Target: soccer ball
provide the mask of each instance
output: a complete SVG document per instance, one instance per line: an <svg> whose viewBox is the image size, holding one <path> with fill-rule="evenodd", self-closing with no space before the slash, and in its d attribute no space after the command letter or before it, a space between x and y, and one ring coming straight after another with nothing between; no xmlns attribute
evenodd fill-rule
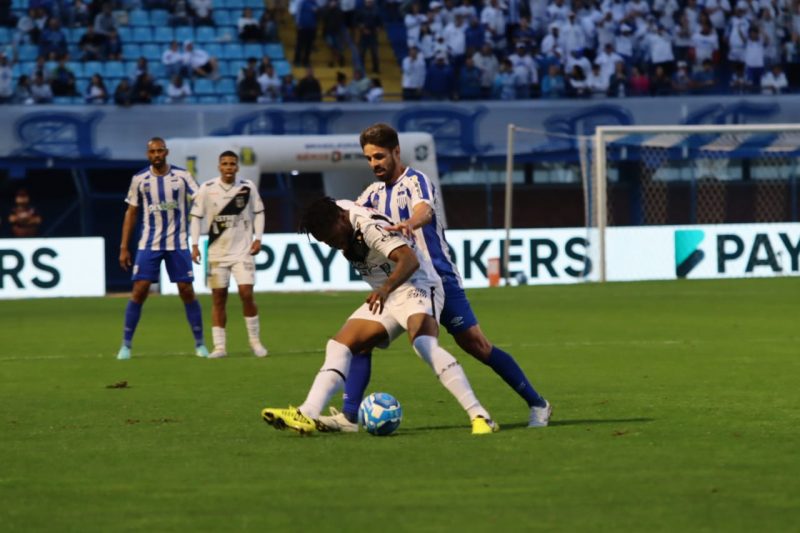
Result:
<svg viewBox="0 0 800 533"><path fill-rule="evenodd" d="M399 427L402 416L402 408L398 400L390 394L380 392L371 394L364 399L360 405L358 413L359 425L365 429L368 433L378 436L385 436L391 434Z"/></svg>

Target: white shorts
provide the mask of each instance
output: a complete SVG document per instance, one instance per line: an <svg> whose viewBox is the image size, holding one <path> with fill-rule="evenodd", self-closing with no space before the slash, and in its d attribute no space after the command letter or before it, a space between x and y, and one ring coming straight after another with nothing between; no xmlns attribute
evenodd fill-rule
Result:
<svg viewBox="0 0 800 533"><path fill-rule="evenodd" d="M415 286L408 284L404 284L390 294L384 305L383 313L373 314L367 303L363 304L351 314L348 320L353 319L369 320L381 323L387 332L389 338L386 343L382 343L379 347L386 348L393 340L406 331L409 317L416 314L427 314L433 317L438 324L439 318L444 302L444 292L441 285L425 286Z"/></svg>
<svg viewBox="0 0 800 533"><path fill-rule="evenodd" d="M207 275L207 286L212 289L221 289L229 287L230 278L232 273L237 285L254 285L255 277L255 262L253 256L249 256L237 261L209 261Z"/></svg>

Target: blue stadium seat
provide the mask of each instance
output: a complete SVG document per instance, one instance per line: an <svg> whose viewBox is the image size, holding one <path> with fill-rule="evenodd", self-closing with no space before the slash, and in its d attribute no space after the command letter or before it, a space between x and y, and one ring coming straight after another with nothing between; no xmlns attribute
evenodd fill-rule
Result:
<svg viewBox="0 0 800 533"><path fill-rule="evenodd" d="M203 96L199 96L196 101L200 104L215 104L219 103L219 100L217 96L211 95L207 95Z"/></svg>
<svg viewBox="0 0 800 533"><path fill-rule="evenodd" d="M167 26L156 26L154 33L154 42L159 43L169 43L175 39L174 31L171 27Z"/></svg>
<svg viewBox="0 0 800 533"><path fill-rule="evenodd" d="M138 59L141 55L141 48L139 44L135 43L123 44L123 59L128 60L133 60Z"/></svg>
<svg viewBox="0 0 800 533"><path fill-rule="evenodd" d="M84 66L82 63L75 61L67 62L66 66L72 71L76 78L84 77Z"/></svg>
<svg viewBox="0 0 800 533"><path fill-rule="evenodd" d="M109 61L105 63L104 70L104 78L120 78L125 77L125 73L124 64L120 61Z"/></svg>
<svg viewBox="0 0 800 533"><path fill-rule="evenodd" d="M21 63L14 63L12 67L12 77L16 80L18 77L24 73Z"/></svg>
<svg viewBox="0 0 800 533"><path fill-rule="evenodd" d="M230 73L229 62L224 60L220 60L219 62L218 60L218 73L220 77L224 77L232 75Z"/></svg>
<svg viewBox="0 0 800 533"><path fill-rule="evenodd" d="M104 75L104 66L102 62L96 61L88 61L84 63L83 76L85 78L89 78L96 73Z"/></svg>
<svg viewBox="0 0 800 533"><path fill-rule="evenodd" d="M260 60L264 54L262 45L258 44L251 43L243 44L243 55L245 58L254 57Z"/></svg>
<svg viewBox="0 0 800 533"><path fill-rule="evenodd" d="M18 59L21 61L35 61L38 56L38 47L35 45L27 44L23 44L18 47Z"/></svg>
<svg viewBox="0 0 800 533"><path fill-rule="evenodd" d="M221 95L232 94L236 94L236 87L234 79L230 78L223 78L218 80L216 84L216 92Z"/></svg>
<svg viewBox="0 0 800 533"><path fill-rule="evenodd" d="M281 77L291 73L291 67L288 61L284 60L277 60L272 62L275 70L275 73Z"/></svg>
<svg viewBox="0 0 800 533"><path fill-rule="evenodd" d="M86 90L89 84L89 81L86 77L77 79L75 84L77 93L82 97L85 95Z"/></svg>
<svg viewBox="0 0 800 533"><path fill-rule="evenodd" d="M210 56L215 57L222 60L223 49L221 44L215 43L210 43L202 46L202 47Z"/></svg>
<svg viewBox="0 0 800 533"><path fill-rule="evenodd" d="M208 79L201 78L195 80L193 85L193 93L199 96L206 95L210 95L215 94L214 86L212 81Z"/></svg>
<svg viewBox="0 0 800 533"><path fill-rule="evenodd" d="M234 42L238 41L238 30L236 26L227 25L218 27L216 32L217 38L216 36L217 41L224 42Z"/></svg>
<svg viewBox="0 0 800 533"><path fill-rule="evenodd" d="M151 43L154 41L152 29L148 26L144 27L134 27L133 31L132 40L135 42L144 43L142 44Z"/></svg>
<svg viewBox="0 0 800 533"><path fill-rule="evenodd" d="M231 25L237 22L231 20L230 14L227 10L223 9L213 9L212 15L214 22L216 26L226 26Z"/></svg>
<svg viewBox="0 0 800 533"><path fill-rule="evenodd" d="M57 96L53 98L53 104L60 105L71 105L72 103L72 98L68 96Z"/></svg>
<svg viewBox="0 0 800 533"><path fill-rule="evenodd" d="M67 38L68 43L74 44L79 42L82 36L85 34L86 30L85 28L66 28L65 31Z"/></svg>
<svg viewBox="0 0 800 533"><path fill-rule="evenodd" d="M124 45L132 41L132 29L128 26L117 26L117 32L122 43L124 47Z"/></svg>
<svg viewBox="0 0 800 533"><path fill-rule="evenodd" d="M272 43L264 45L265 53L267 56L274 60L279 59L284 59L284 49L282 44L275 43Z"/></svg>
<svg viewBox="0 0 800 533"><path fill-rule="evenodd" d="M175 38L180 44L187 40L195 41L194 29L190 26L179 26L175 28ZM206 27L201 27L198 29L206 28L212 30L212 36L213 34L213 29Z"/></svg>
<svg viewBox="0 0 800 533"><path fill-rule="evenodd" d="M158 61L150 61L148 65L149 71L157 81L160 80L167 81L166 72L166 68L160 60Z"/></svg>
<svg viewBox="0 0 800 533"><path fill-rule="evenodd" d="M264 7L264 3L263 0L243 0L244 7L249 7L255 10L260 9Z"/></svg>
<svg viewBox="0 0 800 533"><path fill-rule="evenodd" d="M233 104L238 103L239 103L239 99L238 94L229 94L227 95L223 95L221 98L223 103Z"/></svg>
<svg viewBox="0 0 800 533"><path fill-rule="evenodd" d="M223 58L228 59L240 59L245 57L243 52L243 48L241 44L235 43L229 43L223 45Z"/></svg>
<svg viewBox="0 0 800 533"><path fill-rule="evenodd" d="M150 19L147 11L139 9L134 9L129 14L129 25L134 27L149 26L150 24Z"/></svg>
<svg viewBox="0 0 800 533"><path fill-rule="evenodd" d="M161 46L155 44L149 43L151 44L143 44L141 47L141 55L148 59L148 61L156 61L160 62L163 50Z"/></svg>
<svg viewBox="0 0 800 533"><path fill-rule="evenodd" d="M196 41L200 43L207 43L216 41L216 32L215 28L208 26L201 26L196 29Z"/></svg>
<svg viewBox="0 0 800 533"><path fill-rule="evenodd" d="M26 61L20 63L21 73L30 76L33 74L36 68L36 63L33 61Z"/></svg>
<svg viewBox="0 0 800 533"><path fill-rule="evenodd" d="M229 75L235 78L237 77L241 69L246 66L247 62L244 60L233 60L228 62L229 68Z"/></svg>
<svg viewBox="0 0 800 533"><path fill-rule="evenodd" d="M155 9L150 11L150 21L151 25L157 28L161 26L167 26L169 23L169 18L170 16L168 11L161 9Z"/></svg>

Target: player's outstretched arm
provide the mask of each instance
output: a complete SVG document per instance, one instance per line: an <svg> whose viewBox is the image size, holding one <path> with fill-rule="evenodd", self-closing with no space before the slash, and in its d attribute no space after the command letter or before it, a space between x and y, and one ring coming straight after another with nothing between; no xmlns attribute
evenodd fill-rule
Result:
<svg viewBox="0 0 800 533"><path fill-rule="evenodd" d="M419 267L419 262L416 255L409 246L403 245L393 250L388 257L396 263L394 270L381 287L372 291L365 302L369 305L370 312L380 314L384 308L384 304L390 293L408 280Z"/></svg>
<svg viewBox="0 0 800 533"><path fill-rule="evenodd" d="M122 230L120 249L119 262L123 270L127 271L131 267L132 263L129 247L130 239L133 233L133 230L136 224L138 213L138 206L129 205L125 213Z"/></svg>
<svg viewBox="0 0 800 533"><path fill-rule="evenodd" d="M419 228L424 226L432 221L433 215L433 209L429 204L422 202L415 204L412 214L410 218L395 225L387 227L388 230L401 232L405 237L412 237L414 231Z"/></svg>

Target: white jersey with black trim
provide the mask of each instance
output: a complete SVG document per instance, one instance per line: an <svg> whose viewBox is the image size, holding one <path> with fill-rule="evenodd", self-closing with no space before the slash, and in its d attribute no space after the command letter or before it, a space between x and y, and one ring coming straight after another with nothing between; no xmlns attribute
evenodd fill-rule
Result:
<svg viewBox="0 0 800 533"><path fill-rule="evenodd" d="M397 232L392 232L384 229L394 223L389 218L373 209L363 207L347 200L338 200L337 205L349 212L349 219L354 229L353 242L349 251L345 256L366 282L374 289L381 287L394 270L397 263L388 258L392 251L404 245L409 246L417 256L420 265L407 282L415 286L440 286L441 282L429 259L410 241Z"/></svg>
<svg viewBox="0 0 800 533"><path fill-rule="evenodd" d="M408 166L404 172L391 186L381 182L374 182L365 189L355 201L359 205L375 209L393 220L404 221L412 217L415 205L425 203L431 206L434 214L431 222L415 230L414 235L418 248L428 255L437 273L447 282L455 282L462 287L461 277L455 264L451 259L449 246L446 240L443 224L442 204L437 188L425 174Z"/></svg>
<svg viewBox="0 0 800 533"><path fill-rule="evenodd" d="M250 250L253 240L255 215L264 211L264 205L255 185L251 180L238 178L231 184L225 184L219 176L203 183L194 199L190 215L202 219L208 229L209 241L207 255L209 260L222 262L243 260L250 257Z"/></svg>
<svg viewBox="0 0 800 533"><path fill-rule="evenodd" d="M126 200L129 205L142 207L143 214L142 223L142 232L138 245L138 250L169 251L188 249L188 215L191 198L197 193L198 185L192 175L185 169L172 165L163 176L154 174L152 167L148 166L133 176Z"/></svg>

